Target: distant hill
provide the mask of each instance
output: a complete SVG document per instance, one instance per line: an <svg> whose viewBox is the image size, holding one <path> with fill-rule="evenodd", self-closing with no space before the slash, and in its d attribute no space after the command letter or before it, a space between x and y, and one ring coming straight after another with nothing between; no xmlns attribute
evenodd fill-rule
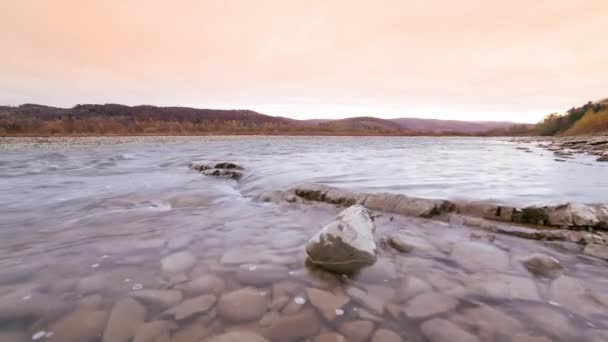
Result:
<svg viewBox="0 0 608 342"><path fill-rule="evenodd" d="M383 119L372 117L358 117L335 120L297 120L281 117L270 116L249 110L230 110L200 109L185 107L128 106L117 104L85 104L77 105L72 108L62 108L33 104L26 104L15 107L9 106L0 106L0 135L64 135L77 134L86 135L123 134L285 134L304 135L308 134L331 135L431 135L451 134L470 135L480 134L490 129L507 127L513 124L501 122L472 122L460 121L404 118L400 119Z"/></svg>
<svg viewBox="0 0 608 342"><path fill-rule="evenodd" d="M415 118L399 118L389 120L396 123L402 128L415 131L420 131L440 133L441 132L451 132L470 133L472 134L485 132L493 129L504 128L515 124L512 122L476 122L452 120L424 119Z"/></svg>

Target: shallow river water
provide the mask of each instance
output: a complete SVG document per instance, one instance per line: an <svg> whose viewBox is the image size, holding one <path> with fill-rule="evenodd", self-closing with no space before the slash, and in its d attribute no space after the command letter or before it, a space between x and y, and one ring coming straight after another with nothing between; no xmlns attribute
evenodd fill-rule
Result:
<svg viewBox="0 0 608 342"><path fill-rule="evenodd" d="M376 239L396 233L416 247L408 254L382 247L378 263L353 276L337 276L305 265L304 243L344 208L321 204L261 203L255 197L270 190L283 190L304 181L372 192L396 192L420 197L487 200L516 204L553 204L568 201L608 203L608 168L583 155L560 163L549 152L532 147L531 154L517 149L518 144L497 139L459 138L237 137L117 137L113 138L0 138L0 341L193 341L253 341L261 335L269 341L433 341L538 341L608 341L608 270L606 261L582 256L578 245L532 241L480 232L457 224L378 213ZM245 175L239 182L205 176L188 168L189 161L230 161L245 166ZM561 267L543 275L531 273L521 262L535 253L558 259ZM240 331L230 340L213 337L232 331Z"/></svg>

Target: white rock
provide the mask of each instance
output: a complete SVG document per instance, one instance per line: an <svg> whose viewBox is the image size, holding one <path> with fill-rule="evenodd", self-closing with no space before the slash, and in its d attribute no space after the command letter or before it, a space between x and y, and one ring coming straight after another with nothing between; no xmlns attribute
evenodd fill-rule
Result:
<svg viewBox="0 0 608 342"><path fill-rule="evenodd" d="M344 273L354 272L364 266L372 264L377 260L377 248L374 239L375 226L370 216L369 210L360 205L354 205L341 212L333 221L324 227L321 231L311 238L306 247L306 251L310 260L314 263L329 270Z"/></svg>

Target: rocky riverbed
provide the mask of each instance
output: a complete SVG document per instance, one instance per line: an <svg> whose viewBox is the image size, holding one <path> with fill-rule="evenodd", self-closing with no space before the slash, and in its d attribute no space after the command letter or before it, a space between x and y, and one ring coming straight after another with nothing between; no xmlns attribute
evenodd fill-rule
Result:
<svg viewBox="0 0 608 342"><path fill-rule="evenodd" d="M18 192L13 192L13 202L2 202L3 228L0 233L0 341L170 342L285 341L437 342L448 341L548 342L571 341L598 342L608 340L608 274L602 205L574 202L570 205L517 205L500 202L433 199L305 183L259 193L246 193L246 183L256 176L255 164L214 162L200 154L196 159L168 158L157 166L133 164L139 155L120 153L114 159L96 157L94 167L83 167L83 156L74 168L62 166L69 152L44 157L55 162L65 175L47 169L39 188L29 189L16 168L6 173L37 206L41 216L34 211L24 213ZM346 272L328 266L317 256L315 242L328 240L331 235L366 251L365 260ZM537 207L547 220L532 222L522 219L525 208ZM340 235L368 231L349 240ZM187 164L198 158L204 161L190 169ZM99 183L101 179L114 179L114 183ZM346 253L334 257L359 255Z"/></svg>
<svg viewBox="0 0 608 342"><path fill-rule="evenodd" d="M583 137L578 136L570 137L546 137L520 138L512 139L513 142L533 144L537 147L547 150L553 153L556 161L564 161L568 159L573 159L576 154L584 154L594 156L598 162L608 162L608 134L598 134L593 136ZM529 147L521 146L516 148L526 152L532 152Z"/></svg>

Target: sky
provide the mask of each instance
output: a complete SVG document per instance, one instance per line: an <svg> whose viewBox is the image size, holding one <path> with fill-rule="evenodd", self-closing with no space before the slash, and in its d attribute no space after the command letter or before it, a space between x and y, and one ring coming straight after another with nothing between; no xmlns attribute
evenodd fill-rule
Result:
<svg viewBox="0 0 608 342"><path fill-rule="evenodd" d="M547 114L608 97L608 0L458 0L344 0L216 0L0 0L0 105L35 103L66 107L81 103L111 103L246 109L299 119L373 116L385 118L410 117L470 120L536 122Z"/></svg>

